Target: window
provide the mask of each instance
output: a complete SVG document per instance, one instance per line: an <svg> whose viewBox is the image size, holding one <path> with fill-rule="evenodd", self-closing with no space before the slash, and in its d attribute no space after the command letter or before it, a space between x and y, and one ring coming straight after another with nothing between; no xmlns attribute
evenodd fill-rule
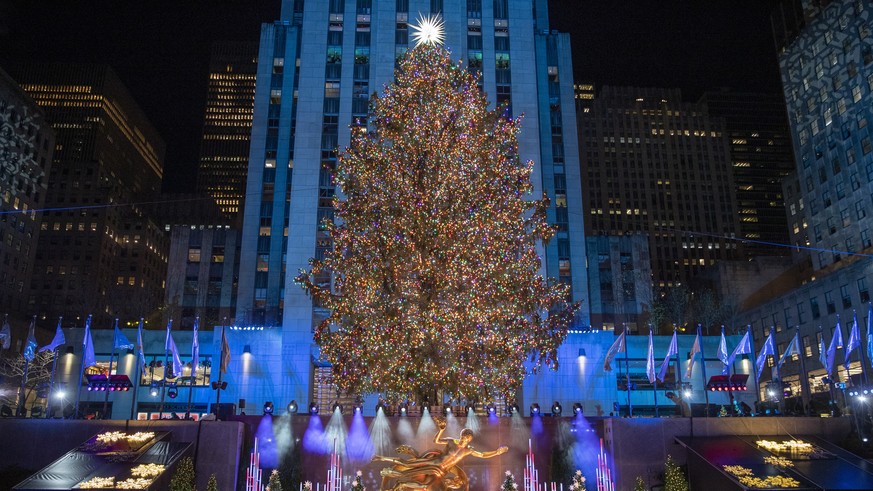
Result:
<svg viewBox="0 0 873 491"><path fill-rule="evenodd" d="M871 247L872 244L873 246L873 240L871 240L871 238L869 230L863 230L861 233L862 248L867 249L865 248Z"/></svg>
<svg viewBox="0 0 873 491"><path fill-rule="evenodd" d="M188 262L200 262L201 254L201 249L198 247L194 248L189 248L188 255Z"/></svg>
<svg viewBox="0 0 873 491"><path fill-rule="evenodd" d="M865 217L866 215L866 211L863 200L860 200L855 203L856 216L859 220Z"/></svg>
<svg viewBox="0 0 873 491"><path fill-rule="evenodd" d="M844 309L851 308L852 302L849 291L848 285L842 285L840 288L840 292L842 299L842 304Z"/></svg>
<svg viewBox="0 0 873 491"><path fill-rule="evenodd" d="M810 298L810 304L812 316L813 319L819 319L820 317L820 310L817 297L812 297L814 298Z"/></svg>
<svg viewBox="0 0 873 491"><path fill-rule="evenodd" d="M828 291L824 293L825 298L826 308L828 314L833 314L836 310L834 301L832 297L832 291Z"/></svg>
<svg viewBox="0 0 873 491"><path fill-rule="evenodd" d="M866 284L866 278L863 277L857 280L857 286L859 294L859 298L861 303L866 303L870 301L870 296L868 288Z"/></svg>
<svg viewBox="0 0 873 491"><path fill-rule="evenodd" d="M805 322L804 315L804 303L798 303L796 307L797 308L798 322L799 323L801 324Z"/></svg>
<svg viewBox="0 0 873 491"><path fill-rule="evenodd" d="M807 359L813 356L810 336L803 336L802 341L803 347L802 347L804 355Z"/></svg>

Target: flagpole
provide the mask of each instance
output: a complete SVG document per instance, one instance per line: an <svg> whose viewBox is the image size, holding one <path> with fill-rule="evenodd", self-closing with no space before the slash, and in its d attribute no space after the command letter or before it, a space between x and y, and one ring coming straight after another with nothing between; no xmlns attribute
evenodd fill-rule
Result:
<svg viewBox="0 0 873 491"><path fill-rule="evenodd" d="M108 406L108 400L111 384L110 384L112 368L113 368L113 360L115 356L116 349L115 344L115 333L118 329L118 320L116 317L114 327L113 336L113 340L112 349L110 357L109 367L106 380L107 384L104 396L104 403L102 413L102 419L106 419L107 412Z"/></svg>
<svg viewBox="0 0 873 491"><path fill-rule="evenodd" d="M653 383L653 397L655 409L655 418L659 417L659 412L657 398L657 375ZM652 339L653 329L650 323L650 342ZM654 365L652 368L654 369ZM653 345L652 348L653 350Z"/></svg>
<svg viewBox="0 0 873 491"><path fill-rule="evenodd" d="M199 322L199 318L195 318L195 327L194 338L192 338L192 368L191 377L189 383L189 394L187 404L186 415L186 419L190 419L190 413L192 401L193 391L194 385L196 381L196 373L198 361L193 358L193 343L198 343L198 340L196 339L197 333L196 327ZM199 347L198 349L198 359L199 357Z"/></svg>
<svg viewBox="0 0 873 491"><path fill-rule="evenodd" d="M810 398L809 391L809 381L805 363L805 345L804 347L800 335L800 328L799 324L796 328L796 332L801 371L801 397L803 406L802 410L804 415L811 416L811 415L807 413L808 402Z"/></svg>
<svg viewBox="0 0 873 491"><path fill-rule="evenodd" d="M135 420L135 413L138 402L138 393L140 388L143 368L142 363L144 361L144 357L140 359L140 350L143 348L141 344L142 334L142 329L144 322L144 318L141 317L139 327L138 325L137 347L136 360L135 381L133 385L133 399L131 409L131 414L130 419Z"/></svg>
<svg viewBox="0 0 873 491"><path fill-rule="evenodd" d="M868 380L866 364L863 347L861 341L861 335L860 326L857 320L857 312L853 310L854 316L854 324L853 329L857 326L858 345L861 368L862 368L862 377L864 381L864 385L868 384Z"/></svg>
<svg viewBox="0 0 873 491"><path fill-rule="evenodd" d="M625 348L626 376L627 395L628 411L628 416L631 417L633 416L633 412L631 398L631 389L629 369L629 360L628 356L629 346L628 347L629 341L627 337L627 326L625 325L624 333L625 339Z"/></svg>
<svg viewBox="0 0 873 491"><path fill-rule="evenodd" d="M760 398L760 388L758 379L757 374L757 367L756 367L750 371L752 371L753 379L755 390L755 398L756 406L759 406ZM750 323L747 327L747 331L751 350L750 357L754 357L755 351L754 338L751 332L751 327ZM771 325L771 334L773 329Z"/></svg>
<svg viewBox="0 0 873 491"><path fill-rule="evenodd" d="M704 343L702 337L702 331L701 326L702 325L698 324L697 332L698 334L699 346L701 361L702 376L703 378L702 383L703 391L705 395L706 413L706 417L709 417L710 412L709 409L710 404L709 399L709 392L706 387L706 380L707 382L704 348ZM693 364L693 357L692 362Z"/></svg>
<svg viewBox="0 0 873 491"><path fill-rule="evenodd" d="M159 419L163 417L163 411L165 399L167 374L169 359L169 339L172 323L172 319L169 319L167 327L167 337L165 341L165 357L163 369L163 374L161 394L159 413Z"/></svg>
<svg viewBox="0 0 873 491"><path fill-rule="evenodd" d="M86 350L85 343L88 339L83 339L83 348L82 355L80 358L80 375L78 380L76 384L77 388L76 404L74 414L74 419L79 419L80 411L80 405L81 391L82 381L84 377L85 363L85 352ZM87 338L87 328L90 324L91 315L90 314L86 320L86 330L85 335Z"/></svg>
<svg viewBox="0 0 873 491"><path fill-rule="evenodd" d="M36 316L34 315L31 322L28 333L28 338L25 343L23 355L25 363L22 377L22 381L19 393L19 403L16 412L16 416L22 417L26 416L25 411L26 384L29 370L29 363L30 361L26 355L27 351L29 348L28 344L31 340L35 326ZM35 347L31 348L33 353L35 351Z"/></svg>
<svg viewBox="0 0 873 491"><path fill-rule="evenodd" d="M58 355L57 346L52 350L53 354L53 358L52 371L50 376L50 380L48 394L46 413L46 418L51 418L52 398L54 391L54 382L55 378ZM62 328L61 327L63 317L61 316L58 321L58 329ZM54 344L54 338L51 343Z"/></svg>

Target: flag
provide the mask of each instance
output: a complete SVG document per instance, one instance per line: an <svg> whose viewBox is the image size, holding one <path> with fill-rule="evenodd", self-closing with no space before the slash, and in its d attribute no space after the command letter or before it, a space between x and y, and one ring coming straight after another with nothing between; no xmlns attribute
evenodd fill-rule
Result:
<svg viewBox="0 0 873 491"><path fill-rule="evenodd" d="M165 351L169 353L171 357L172 369L173 377L179 377L182 373L182 365L178 350L171 334L172 321L169 321L167 328L167 335L165 345Z"/></svg>
<svg viewBox="0 0 873 491"><path fill-rule="evenodd" d="M626 352L626 328L616 339L612 345L607 351L603 366L603 371L612 371L611 363L617 353L621 353ZM222 348L223 350L226 339L223 334L222 340L223 344Z"/></svg>
<svg viewBox="0 0 873 491"><path fill-rule="evenodd" d="M96 358L94 352L94 348L90 330L91 320L90 314L86 320L85 331L83 342L83 365L85 369L97 365Z"/></svg>
<svg viewBox="0 0 873 491"><path fill-rule="evenodd" d="M760 379L761 373L764 367L767 355L771 355L776 356L776 352L773 337L773 330L771 329L770 333L766 339L762 348L756 360L756 364L757 378ZM778 378L778 367L777 369L774 378Z"/></svg>
<svg viewBox="0 0 873 491"><path fill-rule="evenodd" d="M192 348L192 378L196 373L196 371L199 364L199 343L198 339L199 317L196 317L194 323L193 331Z"/></svg>
<svg viewBox="0 0 873 491"><path fill-rule="evenodd" d="M860 348L861 343L860 338L859 326L858 324L857 313L854 313L854 318L852 327L849 334L849 339L845 349L845 359L844 364L847 371L849 370L851 352L856 348Z"/></svg>
<svg viewBox="0 0 873 491"><path fill-rule="evenodd" d="M654 358L653 341L653 334L651 328L650 330L648 343L647 366L647 376L650 383L655 383L656 377L654 366L655 364Z"/></svg>
<svg viewBox="0 0 873 491"><path fill-rule="evenodd" d="M146 360L144 355L144 351L142 335L144 320L141 318L139 323L137 335L137 347L139 362L142 369L144 371L146 367Z"/></svg>
<svg viewBox="0 0 873 491"><path fill-rule="evenodd" d="M690 354L690 359L686 373L684 378L690 379L692 374L692 370L694 363L696 355L701 352L701 345L700 347L701 339L701 335L699 330L693 344Z"/></svg>
<svg viewBox="0 0 873 491"><path fill-rule="evenodd" d="M33 360L36 354L37 342L35 338L35 317L30 324L26 341L23 353L23 356L28 363Z"/></svg>
<svg viewBox="0 0 873 491"><path fill-rule="evenodd" d="M726 374L728 372L729 358L729 354L727 353L727 349L726 340L724 332L724 328L722 325L721 333L721 337L718 352L718 357L724 365L723 370L723 374Z"/></svg>
<svg viewBox="0 0 873 491"><path fill-rule="evenodd" d="M226 336L226 327L222 328L221 349L220 373L226 373L229 364L231 359L230 348ZM623 332L622 336L625 334ZM623 347L623 341L622 344Z"/></svg>
<svg viewBox="0 0 873 491"><path fill-rule="evenodd" d="M824 368L827 370L827 350L825 346L824 332L821 331L821 336L819 344L819 359L822 366ZM821 325L820 328L821 329Z"/></svg>
<svg viewBox="0 0 873 491"><path fill-rule="evenodd" d="M11 345L11 329L8 323L8 319L4 319L4 322L2 328L0 328L0 346L4 350L9 349Z"/></svg>
<svg viewBox="0 0 873 491"><path fill-rule="evenodd" d="M128 339L121 331L118 327L118 319L116 319L115 322L114 338L113 347L114 350L125 349L133 349L135 345L128 340Z"/></svg>
<svg viewBox="0 0 873 491"><path fill-rule="evenodd" d="M742 354L747 354L752 353L750 336L750 332L751 331L747 330L743 337L733 351L726 362L723 370L723 374L727 374L735 359L737 355Z"/></svg>
<svg viewBox="0 0 873 491"><path fill-rule="evenodd" d="M799 334L796 333L792 340L787 347L785 351L781 356L777 364L777 368L780 369L785 361L788 357L794 354L801 356L800 352L799 343Z"/></svg>
<svg viewBox="0 0 873 491"><path fill-rule="evenodd" d="M667 371L669 367L669 361L670 357L675 355L678 353L677 336L676 330L674 331L672 339L667 352L660 368L658 376L658 379L663 382Z"/></svg>
<svg viewBox="0 0 873 491"><path fill-rule="evenodd" d="M47 345L39 349L38 352L47 351L53 351L61 345L65 344L65 337L61 325L62 320L60 317L57 326L55 335L51 342Z"/></svg>
<svg viewBox="0 0 873 491"><path fill-rule="evenodd" d="M833 371L835 360L836 350L843 345L840 321L838 316L836 325L833 336L828 347L827 354L827 363L826 367L828 375L831 376Z"/></svg>
<svg viewBox="0 0 873 491"><path fill-rule="evenodd" d="M873 303L871 303L868 309L867 324L867 350L868 360L873 367Z"/></svg>

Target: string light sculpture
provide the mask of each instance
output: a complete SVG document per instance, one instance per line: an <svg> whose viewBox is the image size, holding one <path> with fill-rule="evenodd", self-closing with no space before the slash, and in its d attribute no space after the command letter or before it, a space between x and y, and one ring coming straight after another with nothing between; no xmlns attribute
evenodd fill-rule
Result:
<svg viewBox="0 0 873 491"><path fill-rule="evenodd" d="M439 387L447 393L488 400L497 394L506 398L517 392L526 374L525 362L533 358L535 367L557 367L557 350L579 305L568 301L570 287L542 277L538 246L552 237L555 229L546 222L547 198L531 199L533 162L521 162L518 155L519 120L505 119L502 108L488 111L485 95L478 89L475 75L452 63L447 49L424 43L408 51L396 74L396 81L371 100L370 132L354 133L350 147L339 157L334 177L345 197L334 201L337 222L325 222L333 247L296 278L320 306L330 310L330 316L316 328L315 339L323 358L332 365L333 382L345 393L389 392L404 398Z"/></svg>

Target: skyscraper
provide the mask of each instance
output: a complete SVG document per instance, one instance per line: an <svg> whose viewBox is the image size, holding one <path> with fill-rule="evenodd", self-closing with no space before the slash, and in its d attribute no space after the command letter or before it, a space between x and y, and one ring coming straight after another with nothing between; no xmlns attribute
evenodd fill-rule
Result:
<svg viewBox="0 0 873 491"><path fill-rule="evenodd" d="M790 249L782 246L788 242L788 232L782 186L782 180L793 171L795 164L787 122L785 104L781 95L731 91L725 89L706 92L699 102L707 107L709 116L722 118L725 123L725 133L729 143L731 164L733 173L741 237L750 241L744 244L744 252L749 257L764 255L790 255Z"/></svg>
<svg viewBox="0 0 873 491"><path fill-rule="evenodd" d="M258 44L253 42L220 42L213 45L209 67L209 78L198 177L198 191L213 197L224 214L234 219L241 212L245 193L253 110L258 53Z"/></svg>
<svg viewBox="0 0 873 491"><path fill-rule="evenodd" d="M63 316L70 324L90 313L94 315L95 327L108 324L114 316L132 320L153 313L162 304L166 265L166 237L140 203L154 199L160 191L164 150L164 143L113 71L105 65L34 64L22 67L17 76L22 87L41 107L56 134L54 161L49 175L41 233L35 261L35 276L29 287L29 309L50 318Z"/></svg>
<svg viewBox="0 0 873 491"><path fill-rule="evenodd" d="M283 2L281 20L262 27L241 252L237 322L282 326L282 355L277 370L294 373L294 386L287 388L297 400L308 400L312 368L312 328L326 316L292 280L312 257L320 257L332 244L321 222L333 216L332 201L336 191L331 178L338 150L349 144L349 126L366 125L369 95L391 81L397 61L411 45L410 27L423 15L440 15L445 22L446 44L467 69L482 73L482 88L495 103L507 102L512 116L525 115L519 140L521 160L535 160L534 195L544 192L552 199L548 219L557 226L557 235L544 250L544 273L572 286L572 299L581 301L587 310L587 292L580 184L573 98L572 71L568 36L549 32L546 1L516 0L445 2L440 0L380 2L368 0L332 0L326 3L289 0ZM587 313L578 322L588 325ZM255 400L262 395L249 393Z"/></svg>
<svg viewBox="0 0 873 491"><path fill-rule="evenodd" d="M873 1L822 2L805 0L787 0L778 3L772 17L794 151L797 158L796 175L785 186L789 206L794 205L792 223L807 225L806 234L791 231L800 246L808 246L812 263L811 279L784 294L761 303L744 313L743 323L751 324L758 343L775 324L777 346L784 347L798 331L808 372L803 376L800 363L789 359L781 370L780 379L791 386L794 394L802 394L803 402L813 405L816 399L828 401L831 388L820 382L826 375L830 380L847 382L849 372L856 377L862 372L858 349L853 353L847 370L834 368L830 375L812 360L818 357L821 336L828 342L839 327L846 340L856 310L859 323L865 325L873 275L873 263L868 259L873 250L873 139L869 124L873 114ZM842 361L844 354L841 350L837 359Z"/></svg>
<svg viewBox="0 0 873 491"><path fill-rule="evenodd" d="M727 142L724 136L723 121L709 117L704 108L682 101L680 90L606 86L597 94L589 112L580 113L580 147L587 229L591 235L621 235L643 233L648 235L654 288L670 287L685 284L704 267L713 265L717 260L737 258L738 244L731 239L738 231L733 179Z"/></svg>
<svg viewBox="0 0 873 491"><path fill-rule="evenodd" d="M22 319L32 315L27 304L27 295L34 268L33 262L36 254L42 216L41 210L46 197L47 175L51 167L55 135L38 106L7 73L0 69L0 312L10 313Z"/></svg>

